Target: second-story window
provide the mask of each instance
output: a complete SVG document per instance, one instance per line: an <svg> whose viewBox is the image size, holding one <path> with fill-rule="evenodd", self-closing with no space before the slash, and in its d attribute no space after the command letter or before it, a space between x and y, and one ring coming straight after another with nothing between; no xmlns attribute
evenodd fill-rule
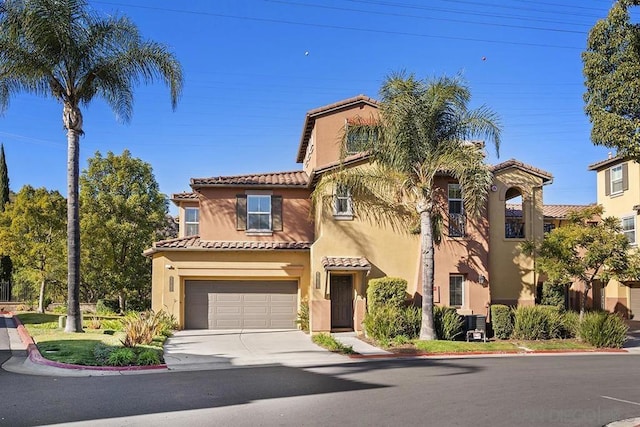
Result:
<svg viewBox="0 0 640 427"><path fill-rule="evenodd" d="M199 234L199 208L191 207L187 207L184 211L185 217L184 224L185 236L194 236Z"/></svg>
<svg viewBox="0 0 640 427"><path fill-rule="evenodd" d="M352 122L352 127L350 131L349 119L345 125L346 139L346 150L347 154L355 154L364 151L368 145L374 144L378 139L378 128L370 121L365 122L360 119L354 119ZM355 124L359 124L356 128Z"/></svg>
<svg viewBox="0 0 640 427"><path fill-rule="evenodd" d="M617 165L619 166L612 167L610 171L610 190L611 194L617 194L623 192L623 170L622 165Z"/></svg>
<svg viewBox="0 0 640 427"><path fill-rule="evenodd" d="M635 216L630 216L628 217L623 217L621 220L622 232L628 240L631 245L635 245L636 243Z"/></svg>
<svg viewBox="0 0 640 427"><path fill-rule="evenodd" d="M466 224L461 188L459 184L448 184L448 198L449 220L449 237L465 237L465 226Z"/></svg>
<svg viewBox="0 0 640 427"><path fill-rule="evenodd" d="M334 216L337 218L348 219L352 219L353 217L352 200L350 192L347 186L343 185L337 185L334 197Z"/></svg>
<svg viewBox="0 0 640 427"><path fill-rule="evenodd" d="M247 230L264 231L271 231L271 195L247 195Z"/></svg>

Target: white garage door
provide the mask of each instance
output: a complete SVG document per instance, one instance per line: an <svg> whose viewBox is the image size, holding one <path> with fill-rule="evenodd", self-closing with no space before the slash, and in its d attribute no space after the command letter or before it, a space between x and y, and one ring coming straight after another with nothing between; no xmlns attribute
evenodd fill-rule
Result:
<svg viewBox="0 0 640 427"><path fill-rule="evenodd" d="M185 329L295 329L297 314L297 281L206 281L194 280L185 282Z"/></svg>

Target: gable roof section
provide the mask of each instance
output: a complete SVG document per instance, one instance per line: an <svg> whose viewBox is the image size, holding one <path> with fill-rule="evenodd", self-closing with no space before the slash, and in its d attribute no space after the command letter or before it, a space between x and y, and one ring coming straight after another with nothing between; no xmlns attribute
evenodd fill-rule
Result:
<svg viewBox="0 0 640 427"><path fill-rule="evenodd" d="M624 158L619 156L614 156L616 157L611 157L601 161L596 162L588 166L588 170L593 171L597 171L607 167L623 161L627 159Z"/></svg>
<svg viewBox="0 0 640 427"><path fill-rule="evenodd" d="M371 106L378 107L378 101L363 94L350 98L317 108L308 111L306 115L296 160L297 163L302 163L304 159L311 134L317 117L330 113L334 111L346 108L363 103Z"/></svg>
<svg viewBox="0 0 640 427"><path fill-rule="evenodd" d="M143 255L148 256L156 252L167 251L183 251L192 250L215 251L273 250L309 250L311 246L312 242L278 241L215 241L201 240L199 236L191 236L182 238L172 239L154 242L153 247L144 251Z"/></svg>
<svg viewBox="0 0 640 427"><path fill-rule="evenodd" d="M199 194L194 192L183 192L179 193L174 193L171 198L171 201L175 202L186 201L198 201L199 199Z"/></svg>
<svg viewBox="0 0 640 427"><path fill-rule="evenodd" d="M328 271L333 270L364 270L368 271L371 269L371 265L368 260L364 257L330 257L324 256L321 261L324 269Z"/></svg>
<svg viewBox="0 0 640 427"><path fill-rule="evenodd" d="M303 171L291 171L287 172L279 172L252 174L229 176L222 176L206 178L192 178L190 182L193 189L208 187L237 187L242 186L260 187L301 188L306 188L309 180L307 174Z"/></svg>
<svg viewBox="0 0 640 427"><path fill-rule="evenodd" d="M543 170L524 163L514 159L511 159L491 167L491 171L494 173L511 168L515 168L530 173L539 177L543 179L543 182L550 182L553 178L552 174Z"/></svg>

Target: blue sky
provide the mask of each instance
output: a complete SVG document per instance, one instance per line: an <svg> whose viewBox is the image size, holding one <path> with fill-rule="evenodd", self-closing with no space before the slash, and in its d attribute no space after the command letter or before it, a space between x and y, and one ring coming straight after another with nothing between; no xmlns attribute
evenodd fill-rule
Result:
<svg viewBox="0 0 640 427"><path fill-rule="evenodd" d="M125 149L150 164L165 195L189 190L189 178L300 169L295 159L306 111L363 93L376 98L383 78L391 72L405 70L421 77L462 74L472 91L472 106L488 105L499 114L504 128L499 158L490 150L489 162L495 163L514 158L554 174L554 183L545 187L544 202L550 204L584 204L596 201L595 173L587 171L588 164L606 158L609 149L593 146L589 139L590 125L583 111L583 83L581 55L590 27L607 13L611 2L592 0L496 0L482 1L430 0L194 0L186 2L163 0L88 1L98 13L127 15L139 25L143 37L167 44L184 66L185 88L176 112L171 110L168 90L161 84L137 88L133 119L129 124L121 124L100 99L84 110L85 135L81 140L81 170L96 151L120 153ZM12 190L17 191L25 184L66 192L66 139L61 120L61 107L53 100L18 94L0 120L0 140L5 147Z"/></svg>

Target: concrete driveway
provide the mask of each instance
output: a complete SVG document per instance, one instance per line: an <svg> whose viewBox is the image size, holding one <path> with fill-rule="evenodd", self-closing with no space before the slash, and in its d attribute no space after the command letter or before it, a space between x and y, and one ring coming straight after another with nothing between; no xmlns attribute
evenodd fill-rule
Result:
<svg viewBox="0 0 640 427"><path fill-rule="evenodd" d="M348 357L332 353L314 344L309 336L298 330L186 330L177 332L164 343L164 357L169 370L198 370L221 369L252 365L280 365L300 367L336 363L343 363L349 360Z"/></svg>

